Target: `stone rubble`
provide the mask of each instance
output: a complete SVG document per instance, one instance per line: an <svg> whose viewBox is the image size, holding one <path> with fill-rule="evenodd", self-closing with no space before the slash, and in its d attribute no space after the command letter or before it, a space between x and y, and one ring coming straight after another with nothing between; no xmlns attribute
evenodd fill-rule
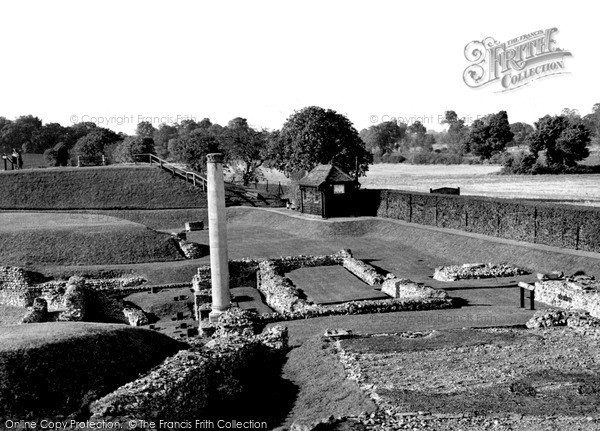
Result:
<svg viewBox="0 0 600 431"><path fill-rule="evenodd" d="M594 317L584 311L571 311L560 309L551 308L537 311L534 315L526 324L527 328L532 329L557 327L558 326L567 326L576 330L585 332L589 335L600 335L600 319Z"/></svg>
<svg viewBox="0 0 600 431"><path fill-rule="evenodd" d="M190 344L150 372L95 401L90 405L91 421L125 421L143 418L149 420L159 419L174 420L185 417L197 417L210 413L208 409L216 403L226 403L233 397L244 391L247 376L261 374L263 378L275 377L278 372L275 363L281 360L288 349L288 337L287 328L279 325L267 329L261 334L253 333L253 313L233 308L222 314L216 324L215 334L208 342L203 338L189 339Z"/></svg>
<svg viewBox="0 0 600 431"><path fill-rule="evenodd" d="M48 317L48 304L46 300L39 297L34 299L32 307L28 311L22 319L20 323L22 324L31 323L39 323L47 321Z"/></svg>
<svg viewBox="0 0 600 431"><path fill-rule="evenodd" d="M63 311L61 311L58 317L58 321L83 321L85 317L86 302L85 293L85 281L82 277L72 276L68 282L62 300Z"/></svg>

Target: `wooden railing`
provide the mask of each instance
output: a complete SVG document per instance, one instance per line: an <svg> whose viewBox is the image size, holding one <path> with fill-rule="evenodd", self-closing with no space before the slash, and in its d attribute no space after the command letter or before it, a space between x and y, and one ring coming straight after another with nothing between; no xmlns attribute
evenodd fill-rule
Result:
<svg viewBox="0 0 600 431"><path fill-rule="evenodd" d="M160 158L153 154L145 153L147 154L136 154L133 156L135 162L149 163L150 165L155 164L166 171L171 172L173 176L178 176L182 178L196 186L199 186L203 191L207 191L207 179L194 172L184 170L165 160Z"/></svg>

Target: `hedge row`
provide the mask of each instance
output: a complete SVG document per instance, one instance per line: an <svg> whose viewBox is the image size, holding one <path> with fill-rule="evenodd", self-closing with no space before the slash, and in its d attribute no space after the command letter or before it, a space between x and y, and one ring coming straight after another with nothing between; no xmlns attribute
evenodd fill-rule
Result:
<svg viewBox="0 0 600 431"><path fill-rule="evenodd" d="M564 205L482 197L433 194L393 190L360 190L360 206L363 215L376 216L407 221L414 223L454 229L515 240L594 252L600 252L600 208Z"/></svg>

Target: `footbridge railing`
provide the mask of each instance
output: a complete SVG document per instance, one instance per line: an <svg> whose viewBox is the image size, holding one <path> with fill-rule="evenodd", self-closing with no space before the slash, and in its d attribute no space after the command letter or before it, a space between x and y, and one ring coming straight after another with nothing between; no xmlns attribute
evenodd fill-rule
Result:
<svg viewBox="0 0 600 431"><path fill-rule="evenodd" d="M177 176L186 180L196 186L199 186L203 191L207 191L207 182L206 178L194 172L185 170L153 154L145 153L143 154L136 154L133 156L135 162L149 163L151 165L155 164L166 171L171 172L173 176Z"/></svg>

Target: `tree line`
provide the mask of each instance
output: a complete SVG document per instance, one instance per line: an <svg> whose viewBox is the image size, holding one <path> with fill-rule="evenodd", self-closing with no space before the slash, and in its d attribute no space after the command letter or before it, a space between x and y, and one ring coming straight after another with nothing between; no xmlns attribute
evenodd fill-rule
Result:
<svg viewBox="0 0 600 431"><path fill-rule="evenodd" d="M160 124L157 128L149 122L138 123L134 136L118 133L90 122L82 122L66 127L56 123L43 124L39 118L29 115L19 117L13 121L0 116L0 143L5 153L15 147L29 153L43 153L48 166L63 166L75 164L75 160L106 157L115 162L133 162L135 154L152 153L202 173L205 168L206 154L213 152L221 152L234 179L246 185L263 178L262 167L277 168L290 178L297 179L319 164L334 164L349 173L359 176L364 175L373 161L402 162L410 152L414 163L462 163L467 157L502 163L507 173L542 173L565 172L577 167L577 162L589 156L589 143L600 138L600 103L593 106L592 113L582 117L576 110L566 109L559 115L541 117L533 126L525 123L510 123L506 110L479 118L469 125L454 111L445 111L443 122L449 127L443 132L428 131L424 125L417 121L409 125L392 121L380 123L358 132L347 117L333 110L312 106L293 112L279 130L272 131L251 127L245 118L236 117L223 126L213 123L207 118L200 121L187 120L174 124ZM505 151L511 145L526 149L512 154Z"/></svg>
<svg viewBox="0 0 600 431"><path fill-rule="evenodd" d="M331 163L350 173L363 176L372 162L372 156L350 121L343 115L329 109L312 106L295 112L289 117L280 130L270 131L251 127L246 119L237 116L224 126L212 123L208 117L200 121L187 120L174 124L161 124L156 128L149 122L142 122L137 125L135 134L131 136L98 126L94 123L84 122L65 127L57 123L42 124L40 119L31 115L22 116L13 121L0 116L0 143L6 151L14 147L29 153L43 153L48 166L65 166L75 164L79 157L85 159L107 157L116 162L133 162L136 154L151 153L168 160L185 164L188 168L201 172L205 171L206 155L212 152L224 153L226 164L234 179L246 185L263 178L262 167L277 168L291 178L300 177L317 165Z"/></svg>
<svg viewBox="0 0 600 431"><path fill-rule="evenodd" d="M542 173L565 172L576 167L578 162L589 156L589 144L594 141L600 143L600 103L594 105L591 113L582 117L576 110L566 109L559 115L552 116L546 115L532 125L520 122L510 123L506 111L490 114L475 120L469 126L454 110L446 111L442 123L448 126L447 130L441 132L429 131L418 120L410 125L393 121L384 122L360 131L360 135L369 151L373 153L375 161L386 162L401 162L410 157L412 163L442 163L451 164L462 163L466 160L473 162L490 161L503 164L505 172L514 173ZM505 151L511 146L520 147L522 151L511 154Z"/></svg>

